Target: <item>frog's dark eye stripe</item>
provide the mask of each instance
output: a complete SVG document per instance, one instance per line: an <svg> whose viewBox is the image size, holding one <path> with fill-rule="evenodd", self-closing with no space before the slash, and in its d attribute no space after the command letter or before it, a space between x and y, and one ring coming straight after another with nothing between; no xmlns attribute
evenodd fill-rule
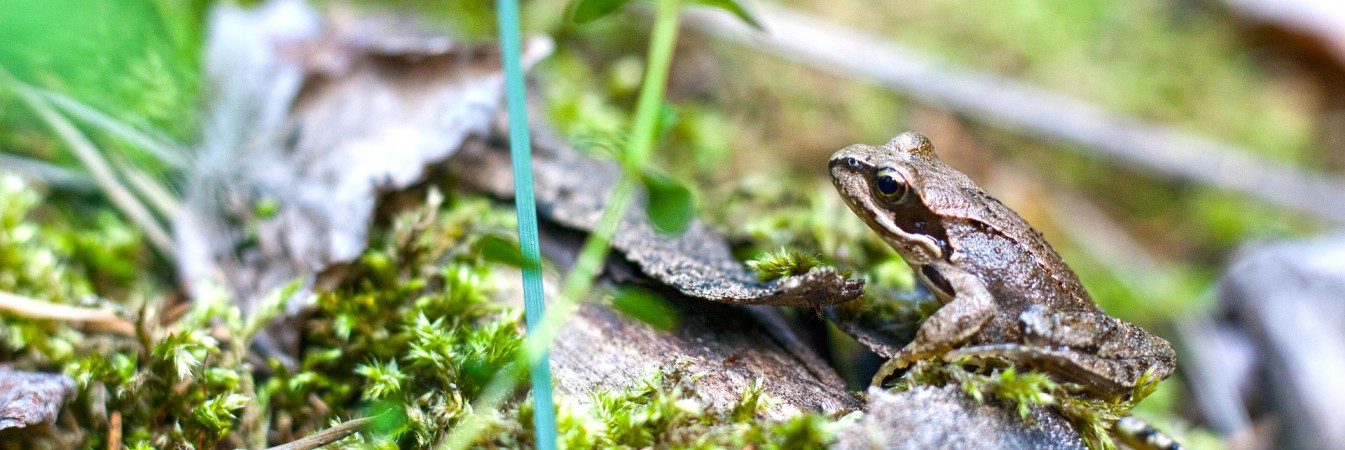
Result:
<svg viewBox="0 0 1345 450"><path fill-rule="evenodd" d="M882 169L875 174L874 185L874 189L879 196L893 203L901 203L907 198L909 191L909 186L899 172L891 169Z"/></svg>

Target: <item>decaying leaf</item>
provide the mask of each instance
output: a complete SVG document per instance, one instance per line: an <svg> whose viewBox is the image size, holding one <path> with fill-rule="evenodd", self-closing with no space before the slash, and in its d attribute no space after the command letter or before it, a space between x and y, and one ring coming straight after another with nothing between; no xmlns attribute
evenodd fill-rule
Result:
<svg viewBox="0 0 1345 450"><path fill-rule="evenodd" d="M249 312L260 297L294 278L308 278L353 260L364 249L378 194L408 187L423 178L425 168L452 155L467 137L483 133L502 105L502 79L499 50L493 45L468 45L428 32L410 20L364 14L333 14L325 21L300 1L274 1L254 10L221 6L212 14L206 64L215 94L195 175L189 180L183 214L176 219L181 275L197 291L210 282L226 287ZM550 40L535 37L524 44L524 65L531 65L550 51Z"/></svg>

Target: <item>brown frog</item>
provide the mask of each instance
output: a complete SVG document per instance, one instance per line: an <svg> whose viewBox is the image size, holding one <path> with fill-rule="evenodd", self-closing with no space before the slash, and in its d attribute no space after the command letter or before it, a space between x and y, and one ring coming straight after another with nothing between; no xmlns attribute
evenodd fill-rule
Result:
<svg viewBox="0 0 1345 450"><path fill-rule="evenodd" d="M966 176L937 159L927 137L907 131L883 146L853 145L832 155L829 165L832 181L849 207L898 252L943 305L921 325L914 340L905 346L875 377L875 384L916 360L938 357L949 359L960 356L1003 359L1019 365L1046 371L1094 396L1111 399L1126 397L1148 370L1155 379L1167 378L1175 367L1175 354L1169 343L1132 324L1106 315L1096 306L1077 277L1040 234L1014 212L984 192Z"/></svg>

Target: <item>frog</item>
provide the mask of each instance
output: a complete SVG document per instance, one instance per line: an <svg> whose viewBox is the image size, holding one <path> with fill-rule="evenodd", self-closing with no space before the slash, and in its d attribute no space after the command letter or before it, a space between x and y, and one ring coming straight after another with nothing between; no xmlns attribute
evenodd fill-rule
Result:
<svg viewBox="0 0 1345 450"><path fill-rule="evenodd" d="M886 378L920 360L939 358L949 362L961 358L1001 361L1044 372L1093 397L1105 399L1127 399L1137 385L1167 378L1175 368L1176 353L1167 341L1131 323L1106 315L1092 299L1075 273L1039 233L1018 214L985 192L971 178L937 158L929 138L915 132L904 132L882 146L855 144L835 152L828 162L830 177L845 204L899 254L942 306L920 324L914 339L899 350L875 375L873 384L880 386Z"/></svg>

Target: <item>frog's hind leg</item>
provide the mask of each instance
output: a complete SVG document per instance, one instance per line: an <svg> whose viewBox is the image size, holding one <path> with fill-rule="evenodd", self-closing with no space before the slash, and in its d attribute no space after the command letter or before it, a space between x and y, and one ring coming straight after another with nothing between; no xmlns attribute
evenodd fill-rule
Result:
<svg viewBox="0 0 1345 450"><path fill-rule="evenodd" d="M968 340L974 336L994 318L995 310L993 297L981 282L972 277L956 277L958 281L952 283L956 294L950 302L943 306L921 324L913 341L905 346L895 357L884 364L872 380L872 385L879 386L889 377L918 360L936 357Z"/></svg>
<svg viewBox="0 0 1345 450"><path fill-rule="evenodd" d="M1066 349L1058 349L1017 344L992 344L960 348L944 354L944 359L949 361L959 358L990 359L1004 360L1020 367L1029 368L1045 372L1060 380L1079 385L1085 391L1095 396L1108 399L1123 398L1131 392L1133 385L1116 379L1117 374L1129 372L1125 362L1101 359L1095 356Z"/></svg>
<svg viewBox="0 0 1345 450"><path fill-rule="evenodd" d="M1144 380L1158 381L1167 377L1175 366L1175 353L1166 341L1150 334L1134 325L1097 312L1051 311L1041 306L1033 306L1022 313L1019 318L1025 342L967 347L947 353L946 358L967 356L981 358L998 358L1026 367L1045 371L1065 381L1079 384L1084 391L1100 398L1125 398Z"/></svg>

